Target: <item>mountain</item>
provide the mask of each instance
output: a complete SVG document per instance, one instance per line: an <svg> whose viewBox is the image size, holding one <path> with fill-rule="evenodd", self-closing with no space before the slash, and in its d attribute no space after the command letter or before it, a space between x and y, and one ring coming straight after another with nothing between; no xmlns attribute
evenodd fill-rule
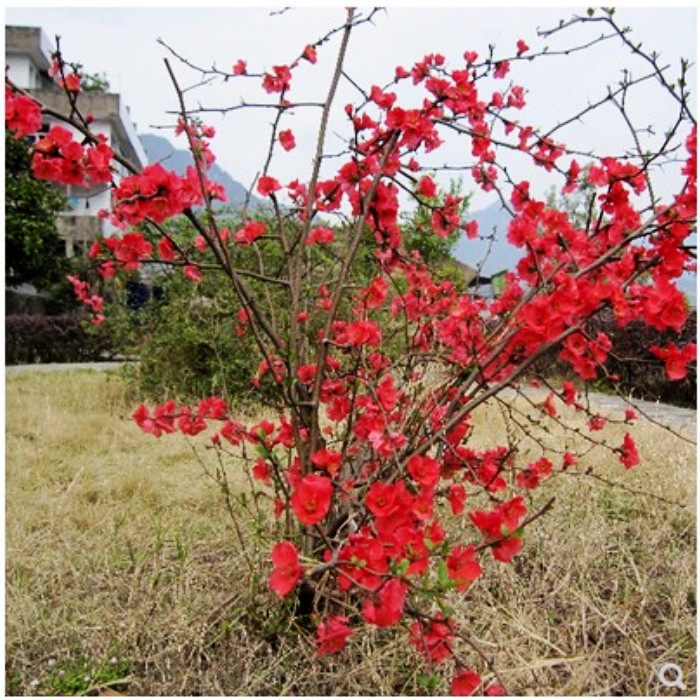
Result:
<svg viewBox="0 0 700 700"><path fill-rule="evenodd" d="M168 169L183 176L187 168L193 164L193 159L189 151L175 148L167 139L151 134L143 134L139 136L150 163L160 163ZM223 186L227 194L227 201L219 206L239 207L244 204L247 193L246 189L243 185L236 181L224 170L214 163L208 172L208 177ZM248 206L255 209L261 205L261 201L252 194Z"/></svg>
<svg viewBox="0 0 700 700"><path fill-rule="evenodd" d="M478 225L479 238L471 240L462 235L452 251L454 258L475 268L481 266L482 275L489 276L502 271L513 269L522 255L522 251L509 243L506 238L507 230L511 217L507 210L503 208L499 202L495 202L486 209L467 213L467 219L476 221ZM494 233L493 241L480 239Z"/></svg>

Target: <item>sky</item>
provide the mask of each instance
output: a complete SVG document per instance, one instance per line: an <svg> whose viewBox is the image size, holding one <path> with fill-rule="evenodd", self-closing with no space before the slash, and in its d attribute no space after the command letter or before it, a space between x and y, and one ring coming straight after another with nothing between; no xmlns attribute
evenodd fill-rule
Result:
<svg viewBox="0 0 700 700"><path fill-rule="evenodd" d="M269 98L252 79L221 82L196 87L202 80L158 42L159 38L194 65L229 70L238 59L247 60L250 71L262 72L277 64L288 64L309 44L344 22L343 7L310 8L298 7L281 12L268 8L217 7L191 8L171 5L159 7L5 7L5 24L41 26L52 41L58 34L65 59L81 62L89 73L105 73L113 90L122 94L140 133L152 132L168 138L178 147L184 147L184 141L175 139L172 129L176 99L163 62L168 57L190 105L219 109L239 104L241 98L260 101ZM585 14L585 7L492 7L486 9L447 6L442 8L391 7L374 15L373 23L358 28L350 40L347 73L362 86L383 85L392 79L396 65L410 66L428 53L441 52L450 62L463 63L461 56L467 48L485 55L490 44L496 45L497 55L514 55L517 39L523 39L534 51L547 45L551 51L589 40L600 33L599 29L543 40L536 30L551 28L574 13ZM624 62L638 76L644 68L617 43L599 47L594 53L519 63L512 73L513 81L528 87L528 106L521 119L527 122L548 127L606 93L607 86L617 83ZM269 141L273 111L259 109L251 112L207 113L204 118L218 130L212 144L219 165L248 187L262 166ZM683 8L618 8L616 17L620 24L632 27L634 40L656 50L675 72L681 57L696 58L697 12L690 6ZM281 127L293 128L298 146L294 151L276 154L269 171L283 182L309 175L320 114L319 108L297 109ZM291 99L315 101L322 99L333 67L338 42L336 38L319 49L318 65L303 63L295 74ZM564 139L585 149L595 144L614 151L620 147L617 116L608 112L569 129ZM659 127L666 117L654 92L642 93L632 107L647 125ZM344 120L332 121L329 150L342 151ZM335 102L340 114L345 103L358 100L358 91L345 81ZM461 140L445 155L440 155L435 166L447 161L466 162L458 150L468 148L466 140ZM479 209L493 201L476 191L473 203Z"/></svg>

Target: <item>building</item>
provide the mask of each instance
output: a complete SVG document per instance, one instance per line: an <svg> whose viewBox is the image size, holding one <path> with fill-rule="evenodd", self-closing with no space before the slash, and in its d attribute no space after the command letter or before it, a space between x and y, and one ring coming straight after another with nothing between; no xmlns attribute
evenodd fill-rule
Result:
<svg viewBox="0 0 700 700"><path fill-rule="evenodd" d="M463 276L464 282L470 292L476 296L487 299L494 299L501 295L505 289L507 269L496 272L489 276L482 274L481 270L474 267L455 258L452 258L451 262L454 266Z"/></svg>
<svg viewBox="0 0 700 700"><path fill-rule="evenodd" d="M48 74L54 49L42 29L38 27L5 26L5 42L7 77L18 87L28 90L37 101L59 113L69 113L69 105L67 97ZM109 210L111 206L111 196L108 184L88 189L71 186L64 187L63 191L70 205L69 209L60 215L58 223L59 233L66 242L66 256L82 254L96 237L114 235L117 231L106 219L98 218L97 213L104 209ZM91 127L95 133L105 135L111 148L140 169L147 164L147 157L130 117L129 110L120 95L106 92L81 92L78 99L78 106L84 115L90 114L94 119ZM69 128L65 123L47 115L41 130L47 132L55 123ZM118 178L127 173L121 166L115 163Z"/></svg>

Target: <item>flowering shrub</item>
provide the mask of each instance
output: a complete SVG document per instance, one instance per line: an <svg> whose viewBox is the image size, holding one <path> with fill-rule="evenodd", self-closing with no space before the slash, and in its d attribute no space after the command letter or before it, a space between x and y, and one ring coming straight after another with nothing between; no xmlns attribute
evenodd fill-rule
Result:
<svg viewBox="0 0 700 700"><path fill-rule="evenodd" d="M153 164L114 183L112 220L125 234L96 244L90 253L104 278L157 260L181 272L193 285L214 274L235 291L239 334L253 336L260 358L254 385L274 388L276 419L245 425L221 397L207 397L196 405L139 406L133 416L141 429L157 437L177 431L189 436L209 432L211 444L224 458L233 449L249 460L252 479L274 518L269 586L279 598L310 592L318 655L338 653L365 625L405 629L408 641L430 666L453 663L452 694L502 694L505 686L491 668L475 670L468 630L459 629L453 617L454 594L464 595L487 567L506 565L523 549L527 529L553 505L544 494L547 482L577 465L577 456L563 449L525 459L509 444L479 450L470 445L473 411L517 382L543 354L560 343L560 357L583 382L595 379L612 346L606 333L588 334L586 322L608 308L620 327L639 320L659 330L680 329L688 312L675 281L694 266L686 243L696 221L696 130L684 90L651 73L676 111L653 158L639 145L625 156L585 156L555 139L558 129L545 130L518 121L527 97L523 86L509 83L519 64L542 57L522 40L501 58L466 51L459 65L450 67L442 54L429 54L409 68L399 66L389 84L369 86L345 111L349 145L330 170L325 140L351 32L371 18L349 10L345 24L302 50L296 60L256 75L245 60L235 60L225 80L257 78L276 115L267 163L256 184L272 215L265 224L250 216L235 233L221 225L210 205L223 191L207 178L214 132L188 107L170 69L182 108L177 131L186 137L196 163L183 178ZM450 280L437 281L417 251L405 249L399 219L404 197L426 211L434 236L479 235L474 223L464 219L460 195L440 192L438 174L425 172L419 160L442 147L448 138L459 137L472 159L463 168L483 191L497 193L513 216L507 239L523 251L518 266L507 275L504 294L492 300L461 292ZM310 178L281 182L271 165L273 152L297 148L290 111L296 71L321 61L331 39L340 35L337 66L323 104L319 136ZM35 174L57 182L87 184L105 179L109 146L88 132L84 147L67 128L56 127L35 148ZM559 174L566 192L583 184L595 190L601 214L583 226L537 197L532 185L503 164L510 152L520 156L520 165ZM663 203L654 195L655 160L684 147L676 194ZM573 382L548 394L538 408L551 419L584 409ZM8 85L12 125L20 135L32 133L36 112ZM653 349L677 378L695 355L695 345ZM640 459L631 431L620 444L604 445L623 469L635 468ZM192 224L192 241L176 242L161 223L180 214ZM80 280L73 280L77 295L101 319L102 305ZM610 98L626 119L624 96L638 84L631 76ZM276 247L278 265L243 252L264 245ZM609 13L601 15L613 37L626 38ZM602 419L593 415L587 426L594 441ZM360 285L352 272L360 265L369 266ZM594 20L577 18L554 32ZM373 252L369 260L358 254L368 244ZM74 114L63 121L78 128Z"/></svg>

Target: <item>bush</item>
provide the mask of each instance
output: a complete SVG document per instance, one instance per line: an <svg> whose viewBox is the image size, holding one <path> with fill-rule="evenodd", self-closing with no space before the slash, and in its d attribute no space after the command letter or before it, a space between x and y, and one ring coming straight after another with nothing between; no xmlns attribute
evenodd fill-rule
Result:
<svg viewBox="0 0 700 700"><path fill-rule="evenodd" d="M436 691L444 678L432 669L448 661L451 695L508 694L486 653L470 640L480 637L477 619L458 621L455 614L471 584L512 561L516 578L527 562L523 534L555 505L546 488L565 474L589 475L579 459L600 448L597 462L631 470L643 459L626 422L613 418L622 431L588 436L602 427L597 419L571 429L564 442L552 434L548 419L558 416L553 394L532 415L500 404L509 419L504 432L475 435L472 414L518 381L542 352L562 341L573 369L587 383L608 356L608 344L585 334L587 320L610 304L657 328L678 328L688 314L674 279L695 265L686 244L696 225L696 128L684 94L663 79L659 87L678 111L658 148L647 147L625 106L632 80L611 95L632 138L624 159L586 152L593 195L602 212L582 230L564 212L548 209L508 155L522 150L524 164L564 175L563 192L579 187L581 144L566 147L551 136L604 103L600 102L547 130L515 124L526 87L499 83L530 48L522 39L500 59L468 50L450 71L442 54L430 54L410 72L399 65L386 89L412 76L415 94L400 108L397 94L375 86L337 112L348 128L337 131L331 109L342 78L350 34L358 24L372 21L348 8L345 20L302 53L311 64L328 38L339 41L334 71L324 99L309 182L289 178L273 155L294 146L292 130L276 131L298 105L287 100L292 74L302 63L274 66L274 74L249 73L242 58L231 75L204 71L202 81L260 76L265 106L277 111L255 191L269 202L269 218L224 225L212 205L224 192L206 173L214 159L208 145L216 130L185 104L185 94L171 72L181 108L176 130L186 134L195 165L182 177L155 163L114 181L109 146L90 132L85 147L54 126L33 156L37 170L60 184L112 182L112 221L126 232L93 244L89 255L105 280L144 266L166 286L193 283L190 292L164 288L164 300L149 305L164 323L166 343L141 352L145 364L163 347L160 367L178 380L192 362L198 374L206 353L225 370L235 361L236 374L195 403L140 404L131 415L142 430L156 437L176 432L208 439L217 464L209 474L222 489L239 548L247 554L241 574L252 589L260 588L258 553L270 552L268 588L284 601L276 629L290 629L301 649L315 627L316 656L343 652L350 637L364 648L381 635L380 647L401 630L407 647L423 657L427 673L421 690ZM497 300L477 299L437 276L406 244L399 224L404 193L429 209L430 231L438 238L479 235L477 222L463 222L461 197L442 191L418 159L445 144L452 155L439 170L469 170L475 183L513 206L508 238L526 253ZM255 423L222 391L256 367L256 381L271 388L276 410ZM654 195L651 174L671 157L678 168L676 196L663 205ZM41 124L41 106L11 93L7 100L24 134ZM71 278L78 298L102 321L103 301L86 280ZM668 372L683 377L696 348L685 347ZM611 36L625 37L609 11L606 18L575 18L559 27L606 19ZM149 339L149 316L129 316L135 335ZM228 470L249 478L246 490L236 494ZM190 230L170 232L167 220L183 214ZM575 412L577 392L568 385L560 399ZM88 122L77 109L65 121L75 127ZM207 617L206 627L216 624L228 602ZM249 525L242 522L239 505L256 513ZM544 45L523 59L527 62L548 52ZM483 677L469 667L486 661ZM463 149L452 150L452 137L462 138ZM572 541L561 550L564 557L578 546ZM678 155L685 142L688 157L682 165ZM329 145L337 132L345 146ZM654 57L634 51L656 67Z"/></svg>
<svg viewBox="0 0 700 700"><path fill-rule="evenodd" d="M111 342L107 334L93 332L85 328L85 321L79 317L71 315L45 316L30 315L15 315L6 317L5 323L6 335L5 345L7 365L27 364L56 362L60 363L94 361L109 359Z"/></svg>
<svg viewBox="0 0 700 700"><path fill-rule="evenodd" d="M696 362L688 363L688 375L682 380L673 381L668 378L664 363L648 349L653 346L665 346L671 343L678 345L696 342L697 318L695 314L689 315L679 334L672 331L659 331L639 321L633 322L622 328L616 326L612 312L607 311L589 323L589 329L593 337L600 332L606 333L612 341L612 351L605 365L605 369L611 381L624 393L638 398L695 408L697 399L696 370Z"/></svg>
<svg viewBox="0 0 700 700"><path fill-rule="evenodd" d="M251 380L257 370L259 360L253 350L251 337L237 337L238 318L231 310L231 293L224 287L211 285L205 290L197 289L179 275L173 275L157 283L156 288L142 284L128 284L124 293L126 303L113 304L106 324L121 353L137 358L139 362L129 369L128 377L136 393L142 397L160 400L170 395L185 400L217 394L244 401L253 388Z"/></svg>
<svg viewBox="0 0 700 700"><path fill-rule="evenodd" d="M681 346L696 341L696 314L689 315L679 334L669 330L661 332L640 321L632 322L623 327L617 327L612 311L606 310L588 322L586 331L591 338L601 333L608 335L612 343L612 349L600 373L601 378L593 387L606 391L617 390L634 398L662 402L695 409L697 400L696 371L696 362L689 363L687 367L688 374L683 380L669 380L663 361L648 350L654 345L663 347L671 343ZM534 367L534 372L545 376L572 379L577 377L569 364L557 358L562 347L556 346L537 361Z"/></svg>

